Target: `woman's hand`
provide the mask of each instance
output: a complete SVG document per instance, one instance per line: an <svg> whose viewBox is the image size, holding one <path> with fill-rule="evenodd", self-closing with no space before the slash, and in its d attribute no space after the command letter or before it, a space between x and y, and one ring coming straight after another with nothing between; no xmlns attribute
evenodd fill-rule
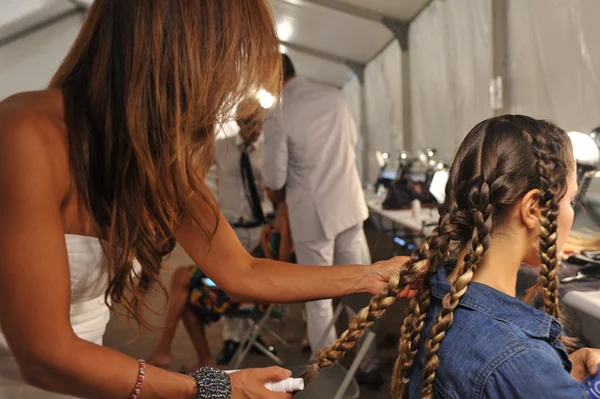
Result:
<svg viewBox="0 0 600 399"><path fill-rule="evenodd" d="M573 366L571 373L571 376L580 382L589 376L595 376L598 372L598 366L600 363L600 349L583 348L574 352L569 356L572 362Z"/></svg>
<svg viewBox="0 0 600 399"><path fill-rule="evenodd" d="M398 256L386 261L377 262L367 269L367 272L363 279L368 285L367 292L377 296L387 284L389 280L393 275L397 274L404 263L408 262L410 258L405 256ZM413 298L418 292L418 282L406 286L397 297L401 298ZM426 270L424 270L421 275L425 274Z"/></svg>
<svg viewBox="0 0 600 399"><path fill-rule="evenodd" d="M292 393L277 393L269 391L265 388L264 384L268 382L278 382L290 378L293 374L289 371L276 366L260 369L247 369L238 371L230 374L232 392L231 399L292 399Z"/></svg>

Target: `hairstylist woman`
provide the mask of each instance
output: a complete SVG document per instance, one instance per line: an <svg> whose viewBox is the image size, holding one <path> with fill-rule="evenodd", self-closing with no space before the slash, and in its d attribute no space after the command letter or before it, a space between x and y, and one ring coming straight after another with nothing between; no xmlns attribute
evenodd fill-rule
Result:
<svg viewBox="0 0 600 399"><path fill-rule="evenodd" d="M0 105L0 397L16 399L81 397L90 398L291 398L288 394L265 391L263 382L287 378L285 369L246 370L228 377L215 369L200 369L193 377L168 372L101 346L109 311L105 302L122 305L141 327L145 325L143 311L148 293L157 282L162 258L173 250L176 238L204 272L235 297L257 301L287 302L304 301L359 292L377 293L402 263L393 261L369 267L355 266L324 268L300 266L253 258L246 253L216 207L203 182L212 157L215 126L237 101L261 88L277 93L280 86L280 54L270 12L263 0L169 0L95 0L78 37L47 90L15 95Z"/></svg>

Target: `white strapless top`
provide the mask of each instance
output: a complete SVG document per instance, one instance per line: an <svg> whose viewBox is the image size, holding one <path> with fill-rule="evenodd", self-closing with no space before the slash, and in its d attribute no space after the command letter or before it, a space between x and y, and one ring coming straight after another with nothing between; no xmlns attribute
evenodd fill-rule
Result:
<svg viewBox="0 0 600 399"><path fill-rule="evenodd" d="M104 300L104 294L108 284L106 259L99 239L91 237L76 235L65 235L70 269L71 287L71 295L70 318L73 329L77 336L85 340L101 345L103 336L110 317L109 310ZM69 397L40 390L26 384L21 377L16 363L9 349L4 336L0 329L0 399L64 399ZM35 289L32 289L32 295L35 295Z"/></svg>

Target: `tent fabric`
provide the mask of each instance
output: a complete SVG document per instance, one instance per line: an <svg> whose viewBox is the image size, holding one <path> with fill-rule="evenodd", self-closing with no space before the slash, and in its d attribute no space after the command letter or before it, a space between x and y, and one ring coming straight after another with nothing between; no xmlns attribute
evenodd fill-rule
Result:
<svg viewBox="0 0 600 399"><path fill-rule="evenodd" d="M392 42L366 66L364 91L348 67L341 63L323 59L317 64L315 55L297 55L298 62L313 65L304 69L310 77L338 86L348 81L343 90L364 140L364 157L359 152L358 163L370 173L363 178L372 180L372 172L377 169L374 156L376 150L389 152L393 161L406 143L412 143L412 150L435 147L444 161L450 161L459 143L472 126L493 114L489 98L489 85L492 78L492 59L493 39L491 30L492 0L434 0L415 20L410 26L408 55L400 51L397 42ZM587 131L600 124L600 29L596 16L600 14L600 0L506 0L508 7L508 51L509 71L505 81L505 102L509 111L552 120L568 130ZM83 15L74 15L0 47L0 99L17 92L44 88L68 49L81 25ZM403 85L410 86L412 130L404 131L402 93ZM276 0L287 5L278 7L294 13L287 15L279 14L276 19L294 22L293 16L302 16L307 10L296 10L290 1ZM409 60L409 82L403 82L402 59L407 55ZM293 35L302 35L302 31L296 29L289 40L298 44L313 44ZM13 22L1 21L5 34L11 34ZM44 0L45 8L38 12L46 16L47 8L59 0ZM12 0L9 4L24 7L32 1ZM383 13L386 0L376 2ZM337 50L329 45L318 49L332 51ZM304 21L305 29L311 30L310 21ZM354 54L339 52L339 56L359 56ZM361 103L361 91L365 94L364 109ZM348 4L356 5L356 0L348 0ZM390 0L389 4L396 6L396 0ZM369 165L360 164L365 158ZM32 16L25 20L38 20ZM327 11L333 16L338 12Z"/></svg>
<svg viewBox="0 0 600 399"><path fill-rule="evenodd" d="M342 94L348 104L351 113L359 133L359 141L356 149L357 161L357 167L361 176L363 176L363 153L365 146L365 141L364 132L362 130L362 111L361 88L358 79L353 79L346 84L342 89Z"/></svg>
<svg viewBox="0 0 600 399"><path fill-rule="evenodd" d="M367 169L370 176L364 177L374 179L379 168L375 155L375 151L387 152L390 156L390 167L395 169L395 164L400 152L404 147L402 91L401 50L398 41L394 40L386 47L384 51L368 64L365 70L365 114L368 136L368 146L366 157L368 161Z"/></svg>
<svg viewBox="0 0 600 399"><path fill-rule="evenodd" d="M57 23L44 28L10 43L0 47L0 100L20 91L38 90L46 87L54 73L67 53L72 43L76 37L83 21L82 15L75 14Z"/></svg>
<svg viewBox="0 0 600 399"><path fill-rule="evenodd" d="M564 129L587 132L600 125L600 25L597 20L600 13L600 0L509 0L509 67L510 111L552 120Z"/></svg>
<svg viewBox="0 0 600 399"><path fill-rule="evenodd" d="M437 148L439 157L443 160L450 161L463 137L478 122L492 115L489 98L489 87L492 71L491 0L459 0L447 1L436 0L411 24L409 38L409 53L412 119L412 150L430 148Z"/></svg>

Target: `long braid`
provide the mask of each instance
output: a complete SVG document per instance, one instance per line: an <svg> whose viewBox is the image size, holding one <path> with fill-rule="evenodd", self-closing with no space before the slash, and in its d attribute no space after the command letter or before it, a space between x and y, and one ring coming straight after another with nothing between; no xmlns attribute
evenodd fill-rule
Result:
<svg viewBox="0 0 600 399"><path fill-rule="evenodd" d="M388 285L380 294L372 298L368 307L361 309L350 323L348 329L335 341L329 346L317 352L317 362L307 367L302 377L307 383L311 382L321 369L332 365L344 356L347 351L353 349L357 342L372 325L396 300L403 287L421 280L428 267L428 261L438 254L440 240L437 239L440 228L436 227L431 236L426 239L419 248L412 253L409 261L402 265L400 272L390 278Z"/></svg>
<svg viewBox="0 0 600 399"><path fill-rule="evenodd" d="M555 317L559 322L564 322L559 299L558 284L559 286L558 269L557 243L558 235L558 221L559 207L557 199L558 195L555 191L557 186L556 177L557 168L567 169L563 161L555 155L559 153L555 143L548 141L543 137L533 137L533 152L536 159L536 170L539 176L541 189L539 194L540 216L540 227L539 250L541 264L538 280L538 284L543 302L545 312ZM577 341L563 335L560 339L568 349L575 349Z"/></svg>
<svg viewBox="0 0 600 399"><path fill-rule="evenodd" d="M432 272L433 274L441 261L445 260L445 255L449 250L451 239L448 229L451 219L450 214L447 212L440 215L439 227L432 235L430 239L430 250L437 249L437 253L430 261L430 273L423 280L420 287L419 295L411 300L408 307L401 330L401 338L399 344L399 355L395 363L392 381L392 395L396 398L404 398L407 384L406 378L409 373L420 346L420 341L425 322L425 318L430 305L431 290L429 284L429 278Z"/></svg>
<svg viewBox="0 0 600 399"><path fill-rule="evenodd" d="M567 134L552 124L526 117L509 115L490 119L479 124L466 136L455 157L446 189L446 202L437 227L432 234L389 281L382 293L372 299L368 307L360 311L340 338L317 354L317 363L309 367L303 376L306 382L310 382L322 367L330 366L342 357L346 351L352 349L365 332L386 310L405 286L417 283L421 290L417 298L411 300L401 331L400 354L394 369L393 394L395 399L405 398L407 389L407 377L421 346L421 339L431 299L430 278L443 261L463 255L456 264L449 293L442 299L442 309L433 324L429 338L425 344L423 398L430 399L439 364L438 351L446 333L454 321L454 312L472 280L476 269L491 241L492 220L500 222L512 206L529 190L540 189L539 203L541 211L540 248L542 263L539 286L543 288L544 303L547 312L560 317L560 307L558 303L556 267L558 202L563 194L572 150ZM429 261L429 272L425 272Z"/></svg>
<svg viewBox="0 0 600 399"><path fill-rule="evenodd" d="M483 211L472 209L473 225L472 236L466 247L470 250L465 256L463 262L458 262L456 266L458 270L458 278L451 284L449 293L442 299L442 309L436 321L431 330L431 334L425 345L426 353L424 365L424 382L421 394L424 399L431 398L434 380L439 363L438 351L447 331L452 325L454 318L453 313L462 297L465 293L473 277L475 269L485 251L489 248L491 241L493 207L489 202L489 185L484 182L481 186L479 193L471 192L470 197L478 196L480 198L472 199Z"/></svg>
<svg viewBox="0 0 600 399"><path fill-rule="evenodd" d="M556 245L557 239L557 227L558 205L554 199L548 199L542 202L540 222L540 255L541 263L539 276L539 280L545 312L552 315L558 319L561 315L558 296L557 253L557 249Z"/></svg>
<svg viewBox="0 0 600 399"><path fill-rule="evenodd" d="M399 355L395 362L391 387L393 398L404 398L407 393L408 376L415 357L419 349L420 341L424 325L424 321L431 302L431 289L429 285L429 276L423 282L418 295L410 301L401 330L401 337L398 348L399 350Z"/></svg>

